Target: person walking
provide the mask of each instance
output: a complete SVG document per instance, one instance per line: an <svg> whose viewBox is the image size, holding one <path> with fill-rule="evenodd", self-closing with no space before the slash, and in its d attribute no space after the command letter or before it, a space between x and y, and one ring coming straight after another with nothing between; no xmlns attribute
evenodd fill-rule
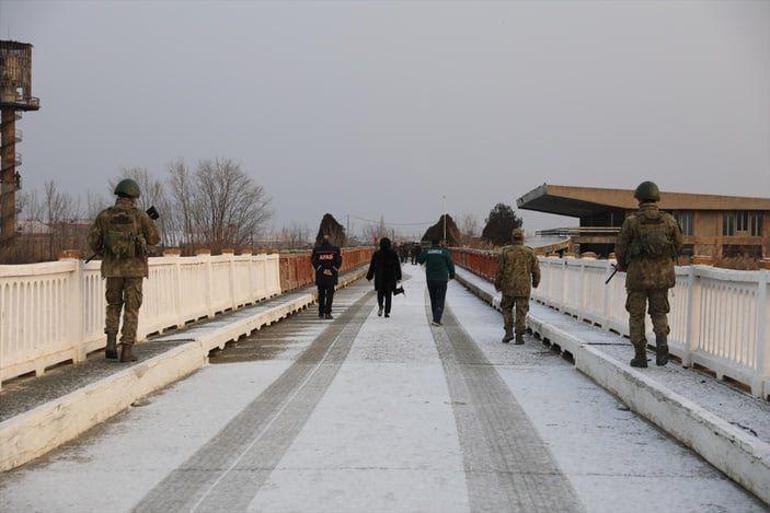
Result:
<svg viewBox="0 0 770 513"><path fill-rule="evenodd" d="M412 247L412 262L411 260L412 265L416 265L418 264L417 260L422 251L422 248L419 242L418 243L414 243Z"/></svg>
<svg viewBox="0 0 770 513"><path fill-rule="evenodd" d="M673 288L676 280L674 266L682 245L682 235L677 221L669 214L659 209L660 191L656 183L645 181L636 188L634 196L639 201L639 210L626 218L621 228L615 249L618 271L627 271L626 282L627 295L626 309L629 313L629 326L630 338L635 350L635 357L629 362L632 367L647 368L644 313L648 305L656 340L656 364L662 366L668 363L669 356L667 338L670 330L667 317L669 312L668 289Z"/></svg>
<svg viewBox="0 0 770 513"><path fill-rule="evenodd" d="M390 315L392 299L393 294L397 287L397 283L402 279L402 274L399 256L391 247L391 242L389 238L385 237L380 240L379 245L380 249L374 252L371 259L369 268L366 277L368 281L374 280L374 286L377 291L377 298L379 307L378 316L382 316L384 311L384 316L389 319Z"/></svg>
<svg viewBox="0 0 770 513"><path fill-rule="evenodd" d="M432 324L440 327L443 314L447 289L448 280L455 278L455 270L451 255L446 248L441 247L438 240L431 240L431 248L419 253L417 260L419 264L425 264L426 279L431 303L432 317Z"/></svg>
<svg viewBox="0 0 770 513"><path fill-rule="evenodd" d="M339 248L331 244L329 234L324 234L322 243L313 249L311 260L316 276L315 281L318 292L319 318L324 319L333 319L332 312L333 297L338 280L338 273L342 263L342 259L341 252Z"/></svg>
<svg viewBox="0 0 770 513"><path fill-rule="evenodd" d="M514 229L512 235L512 245L504 247L499 256L498 265L494 283L496 290L502 292L501 308L503 314L505 334L502 340L503 343L507 343L514 339L513 329L514 325L513 309L515 308L515 344L519 345L524 344L523 336L526 329L526 319L529 309L531 288L537 288L540 281L540 272L538 260L533 250L523 244L524 232L520 229Z"/></svg>
<svg viewBox="0 0 770 513"><path fill-rule="evenodd" d="M131 349L136 342L136 336L139 312L142 302L143 279L148 277L148 246L156 245L161 240L158 231L149 215L135 206L136 199L140 197L140 188L133 179L124 179L117 184L114 193L117 197L115 205L104 210L98 215L90 229L88 239L89 245L96 254L102 255L101 274L106 281L106 304L105 333L107 337L105 355L106 359L118 359L117 344L117 335L120 323L121 311L123 311L123 323L121 335L121 343L120 362L132 362L138 360Z"/></svg>

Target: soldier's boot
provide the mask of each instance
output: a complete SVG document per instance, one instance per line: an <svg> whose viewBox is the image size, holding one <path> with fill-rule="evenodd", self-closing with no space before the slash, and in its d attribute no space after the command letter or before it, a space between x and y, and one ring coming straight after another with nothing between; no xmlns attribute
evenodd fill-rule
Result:
<svg viewBox="0 0 770 513"><path fill-rule="evenodd" d="M505 334L502 340L502 343L508 343L512 340L514 339L512 328L506 326L505 330Z"/></svg>
<svg viewBox="0 0 770 513"><path fill-rule="evenodd" d="M647 368L646 350L643 344L639 346L635 346L635 356L630 362L630 366L640 368Z"/></svg>
<svg viewBox="0 0 770 513"><path fill-rule="evenodd" d="M667 343L667 335L663 335L656 337L656 365L660 366L664 366L668 363L669 359L669 349Z"/></svg>
<svg viewBox="0 0 770 513"><path fill-rule="evenodd" d="M525 344L523 332L517 332L516 335L514 344L517 345L521 345Z"/></svg>
<svg viewBox="0 0 770 513"><path fill-rule="evenodd" d="M117 340L117 334L107 334L107 339L105 351L105 359L117 360L118 358L117 343L116 338Z"/></svg>
<svg viewBox="0 0 770 513"><path fill-rule="evenodd" d="M132 350L133 344L126 343L122 343L121 346L120 362L133 362L137 361L137 357Z"/></svg>

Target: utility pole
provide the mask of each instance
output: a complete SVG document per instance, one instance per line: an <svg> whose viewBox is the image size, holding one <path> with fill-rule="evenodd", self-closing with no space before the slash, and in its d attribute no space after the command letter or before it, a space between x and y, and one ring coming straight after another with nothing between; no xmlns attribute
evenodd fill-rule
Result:
<svg viewBox="0 0 770 513"><path fill-rule="evenodd" d="M446 244L447 240L447 216L446 199L446 195L442 195L443 201L443 238Z"/></svg>

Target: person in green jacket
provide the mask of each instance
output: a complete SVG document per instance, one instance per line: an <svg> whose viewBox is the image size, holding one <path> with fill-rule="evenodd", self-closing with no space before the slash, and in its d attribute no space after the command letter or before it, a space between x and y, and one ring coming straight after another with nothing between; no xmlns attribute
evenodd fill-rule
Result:
<svg viewBox="0 0 770 513"><path fill-rule="evenodd" d="M431 302L432 318L432 324L435 326L441 326L447 288L448 280L455 278L455 270L451 255L446 248L441 247L438 240L433 240L429 249L420 253L417 258L418 264L425 264L426 279Z"/></svg>

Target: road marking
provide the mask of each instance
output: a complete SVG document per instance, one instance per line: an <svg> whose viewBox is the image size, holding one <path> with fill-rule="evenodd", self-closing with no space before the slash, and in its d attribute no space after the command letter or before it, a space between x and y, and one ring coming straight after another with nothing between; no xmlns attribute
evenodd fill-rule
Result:
<svg viewBox="0 0 770 513"><path fill-rule="evenodd" d="M444 368L462 449L471 513L489 511L519 513L568 513L585 511L572 485L556 464L546 445L539 437L534 426L500 376L473 339L465 332L447 305L444 312L444 327L430 327ZM426 293L426 315L429 321L431 317L429 301Z"/></svg>
<svg viewBox="0 0 770 513"><path fill-rule="evenodd" d="M354 340L373 307L373 292L369 291L339 316L280 377L222 429L217 435L151 490L132 511L139 512L162 512L244 511L298 434L336 375L347 355Z"/></svg>

